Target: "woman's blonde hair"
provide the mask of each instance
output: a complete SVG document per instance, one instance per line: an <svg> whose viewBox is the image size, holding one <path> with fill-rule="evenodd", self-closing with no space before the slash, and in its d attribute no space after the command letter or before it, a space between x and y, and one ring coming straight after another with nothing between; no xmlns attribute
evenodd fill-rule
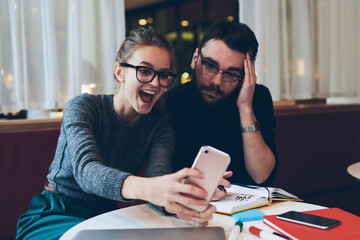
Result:
<svg viewBox="0 0 360 240"><path fill-rule="evenodd" d="M169 53L171 60L170 69L173 69L175 65L175 56L173 48L163 35L156 31L152 26L149 25L145 27L140 27L131 31L127 37L126 37L117 53L116 59L116 63L123 63L128 61L136 50L143 46L157 46L164 49ZM166 115L166 110L165 103L163 95L155 104L153 110L154 112L159 114ZM114 75L115 79L117 77Z"/></svg>

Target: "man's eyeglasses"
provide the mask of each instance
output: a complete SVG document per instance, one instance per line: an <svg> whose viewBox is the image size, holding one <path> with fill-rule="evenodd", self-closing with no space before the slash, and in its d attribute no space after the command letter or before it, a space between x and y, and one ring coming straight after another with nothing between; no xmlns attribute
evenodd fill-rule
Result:
<svg viewBox="0 0 360 240"><path fill-rule="evenodd" d="M239 82L241 83L243 80L243 75L245 74L242 74L242 76L237 75L230 72L224 71L220 69L215 65L212 63L208 61L203 59L202 53L200 52L202 70L203 73L208 76L213 77L220 72L221 74L222 72L222 79L226 84L230 85L234 85Z"/></svg>
<svg viewBox="0 0 360 240"><path fill-rule="evenodd" d="M174 81L177 75L171 72L163 71L157 71L152 68L143 66L136 66L126 63L120 63L121 66L126 67L135 68L136 70L136 77L139 82L144 83L148 83L152 81L155 77L157 74L158 76L159 85L163 87L169 87Z"/></svg>

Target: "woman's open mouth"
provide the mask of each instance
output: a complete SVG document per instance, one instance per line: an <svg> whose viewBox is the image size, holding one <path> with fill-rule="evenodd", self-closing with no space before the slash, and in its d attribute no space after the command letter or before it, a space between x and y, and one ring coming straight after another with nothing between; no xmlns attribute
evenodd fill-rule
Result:
<svg viewBox="0 0 360 240"><path fill-rule="evenodd" d="M142 101L146 103L151 103L152 101L152 100L156 94L156 91L149 90L147 89L143 89L145 90L140 90L140 94L139 94Z"/></svg>

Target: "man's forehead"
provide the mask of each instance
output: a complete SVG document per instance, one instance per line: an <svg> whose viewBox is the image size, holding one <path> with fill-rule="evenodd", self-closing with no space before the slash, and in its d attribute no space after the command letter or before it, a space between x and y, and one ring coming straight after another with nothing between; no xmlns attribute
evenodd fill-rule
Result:
<svg viewBox="0 0 360 240"><path fill-rule="evenodd" d="M209 58L211 59L220 65L224 64L228 66L237 67L243 68L243 63L245 58L245 54L240 52L236 50L231 49L226 45L224 41L212 39L207 42L206 43L201 50L202 56L205 58Z"/></svg>

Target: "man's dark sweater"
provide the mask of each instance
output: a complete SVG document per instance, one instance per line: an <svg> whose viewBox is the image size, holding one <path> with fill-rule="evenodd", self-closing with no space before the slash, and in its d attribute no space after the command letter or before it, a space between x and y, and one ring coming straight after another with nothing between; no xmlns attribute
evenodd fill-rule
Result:
<svg viewBox="0 0 360 240"><path fill-rule="evenodd" d="M237 89L219 105L213 106L209 106L202 101L196 88L195 80L191 82L171 88L166 94L166 100L167 110L170 117L170 123L173 127L175 132L175 153L172 164L174 172L184 167L191 167L194 160L200 147L204 145L209 145L223 151L228 153L231 157L231 162L227 170L233 170L234 174L229 180L233 183L250 184L256 184L248 174L245 167L242 137L239 112L236 103L239 89ZM276 124L274 116L272 99L269 91L265 86L257 84L255 90L253 102L253 107L255 115L261 126L261 133L264 140L274 154L277 160L277 153L274 141L274 131ZM277 168L276 166L271 175L262 185L271 185Z"/></svg>

